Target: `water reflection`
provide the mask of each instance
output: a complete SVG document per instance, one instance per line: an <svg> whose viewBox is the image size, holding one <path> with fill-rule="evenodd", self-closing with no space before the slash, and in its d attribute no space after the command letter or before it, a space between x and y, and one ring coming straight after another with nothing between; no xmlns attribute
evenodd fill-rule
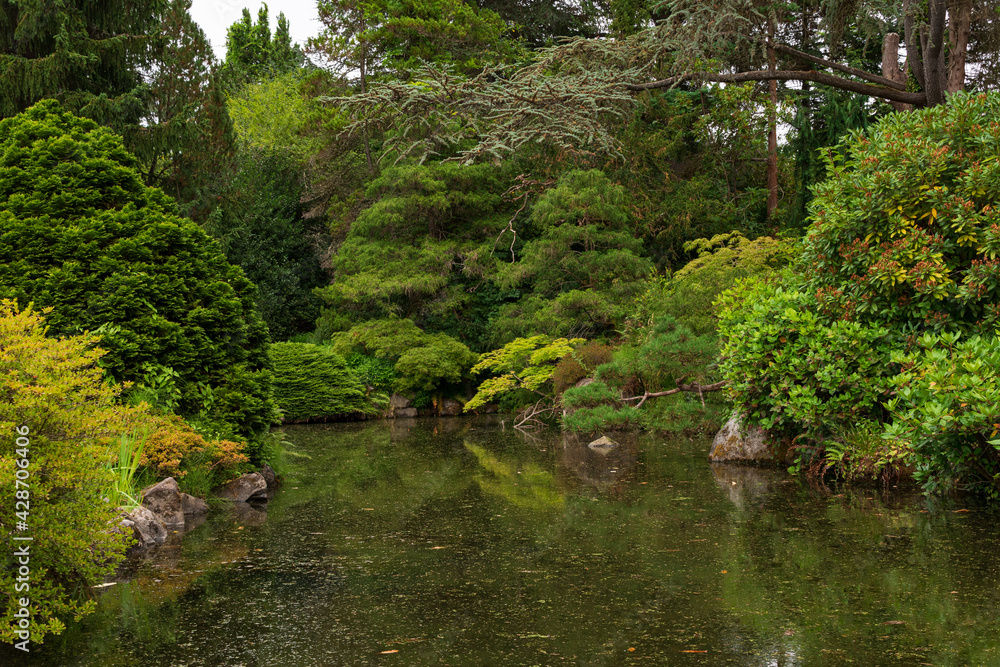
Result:
<svg viewBox="0 0 1000 667"><path fill-rule="evenodd" d="M810 665L820 664L939 665L994 664L1000 635L995 623L1000 532L989 509L955 504L929 507L914 490L856 491L801 486L779 471L707 463L707 444L611 434L616 446L600 448L552 432L525 437L485 419L441 419L288 428L287 436L296 446L296 468L265 512L213 513L203 525L135 567L132 578L104 592L99 612L21 663L45 665L367 665L396 660L400 665L663 664Z"/></svg>

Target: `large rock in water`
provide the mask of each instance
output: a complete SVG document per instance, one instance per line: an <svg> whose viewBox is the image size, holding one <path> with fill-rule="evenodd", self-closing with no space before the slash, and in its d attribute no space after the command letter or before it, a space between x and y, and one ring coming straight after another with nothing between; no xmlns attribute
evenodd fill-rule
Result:
<svg viewBox="0 0 1000 667"><path fill-rule="evenodd" d="M183 526L184 522L184 512L181 495L177 482L171 476L143 489L141 493L142 505L154 513L167 528L171 529Z"/></svg>
<svg viewBox="0 0 1000 667"><path fill-rule="evenodd" d="M459 401L452 399L445 399L441 401L439 408L439 416L460 416L463 412L463 405Z"/></svg>
<svg viewBox="0 0 1000 667"><path fill-rule="evenodd" d="M763 428L756 426L745 427L735 414L719 431L715 437L709 455L710 460L714 462L739 461L773 463L778 461L770 439L767 433Z"/></svg>
<svg viewBox="0 0 1000 667"><path fill-rule="evenodd" d="M215 489L215 493L223 498L239 502L265 501L267 497L267 484L265 479L260 473L254 472L242 476L222 486Z"/></svg>

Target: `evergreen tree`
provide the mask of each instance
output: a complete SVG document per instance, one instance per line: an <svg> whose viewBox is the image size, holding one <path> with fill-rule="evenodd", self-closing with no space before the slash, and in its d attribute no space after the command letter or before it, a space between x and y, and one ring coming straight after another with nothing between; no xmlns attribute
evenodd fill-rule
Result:
<svg viewBox="0 0 1000 667"><path fill-rule="evenodd" d="M215 206L230 177L234 150L234 135L213 53L204 33L189 15L191 0L172 0L161 22L162 48L157 58L156 67L149 77L149 93L143 121L139 126L132 126L125 132L127 147L139 158L146 185L163 189L175 199L184 214L202 223Z"/></svg>
<svg viewBox="0 0 1000 667"><path fill-rule="evenodd" d="M258 12L257 23L252 20L249 10L244 7L241 19L227 28L226 57L223 67L223 74L229 86L235 88L247 83L281 75L303 66L306 62L304 55L297 45L292 44L288 22L283 13L279 13L276 30L272 38L269 22L269 10L265 2Z"/></svg>
<svg viewBox="0 0 1000 667"><path fill-rule="evenodd" d="M47 319L52 335L70 335L89 330L100 333L104 369L114 380L172 385L179 414L227 427L246 437L267 429L272 417L267 331L253 304L254 287L239 268L228 263L218 247L197 224L178 216L175 203L160 190L143 185L136 160L110 130L64 111L55 100L46 100L13 118L0 121L0 297L54 309Z"/></svg>

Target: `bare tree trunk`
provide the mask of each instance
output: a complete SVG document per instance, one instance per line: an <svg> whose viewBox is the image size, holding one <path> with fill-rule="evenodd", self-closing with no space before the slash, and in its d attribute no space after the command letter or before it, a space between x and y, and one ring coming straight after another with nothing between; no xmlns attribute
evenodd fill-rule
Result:
<svg viewBox="0 0 1000 667"><path fill-rule="evenodd" d="M912 0L904 0L904 38L907 49L906 70L912 73L921 89L926 90L921 39L920 32L915 25L914 12L917 10L913 7Z"/></svg>
<svg viewBox="0 0 1000 667"><path fill-rule="evenodd" d="M946 92L952 93L964 90L966 74L965 67L971 28L972 0L951 0L948 10L949 16L948 73Z"/></svg>
<svg viewBox="0 0 1000 667"><path fill-rule="evenodd" d="M899 51L900 38L898 33L889 33L884 37L882 56L882 74L884 77L905 85L907 79L907 75L899 66ZM890 101L890 105L897 111L908 111L913 109L912 105L900 102Z"/></svg>
<svg viewBox="0 0 1000 667"><path fill-rule="evenodd" d="M360 66L360 72L361 94L366 94L367 60L367 41L361 40L360 45L361 49ZM366 121L363 131L363 138L366 160L369 173L374 173L374 164L371 155L368 133L368 127ZM366 25L362 9L361 31L362 35L366 29Z"/></svg>
<svg viewBox="0 0 1000 667"><path fill-rule="evenodd" d="M929 0L929 7L928 28L926 34L926 46L923 50L925 89L927 100L927 106L931 107L940 104L944 101L947 74L944 65L944 49L946 14L946 0Z"/></svg>

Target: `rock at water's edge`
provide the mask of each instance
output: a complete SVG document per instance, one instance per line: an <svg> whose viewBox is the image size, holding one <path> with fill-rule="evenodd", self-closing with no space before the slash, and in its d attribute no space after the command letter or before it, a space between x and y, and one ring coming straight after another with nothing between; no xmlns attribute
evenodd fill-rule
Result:
<svg viewBox="0 0 1000 667"><path fill-rule="evenodd" d="M439 410L439 416L460 416L463 412L463 405L459 401L452 399L445 399L440 403Z"/></svg>
<svg viewBox="0 0 1000 667"><path fill-rule="evenodd" d="M264 464L259 471L261 475L264 479L267 487L268 493L271 493L277 489L278 483L277 475L269 465Z"/></svg>
<svg viewBox="0 0 1000 667"><path fill-rule="evenodd" d="M199 516L207 513L209 508L205 500L196 497L186 493L181 493L181 500L182 508L185 516Z"/></svg>
<svg viewBox="0 0 1000 667"><path fill-rule="evenodd" d="M393 410L397 410L412 407L413 399L402 394L395 393L390 396L390 406Z"/></svg>
<svg viewBox="0 0 1000 667"><path fill-rule="evenodd" d="M255 472L246 474L214 490L217 495L223 498L239 502L266 500L267 494L267 484L264 477L259 473Z"/></svg>
<svg viewBox="0 0 1000 667"><path fill-rule="evenodd" d="M121 524L126 529L130 528L139 545L146 548L163 544L167 538L167 531L164 525L154 513L145 507L139 506L128 512L122 509L123 517Z"/></svg>
<svg viewBox="0 0 1000 667"><path fill-rule="evenodd" d="M166 527L173 528L184 525L184 513L181 496L177 482L171 476L144 489L141 493L142 505L154 513Z"/></svg>
<svg viewBox="0 0 1000 667"><path fill-rule="evenodd" d="M418 412L417 408L408 407L406 408L398 408L393 410L393 417L398 418L413 418L417 416Z"/></svg>
<svg viewBox="0 0 1000 667"><path fill-rule="evenodd" d="M709 455L709 459L714 462L735 461L741 461L773 463L779 460L776 456L767 432L759 426L753 426L745 427L737 416L733 416L719 431L715 437Z"/></svg>

